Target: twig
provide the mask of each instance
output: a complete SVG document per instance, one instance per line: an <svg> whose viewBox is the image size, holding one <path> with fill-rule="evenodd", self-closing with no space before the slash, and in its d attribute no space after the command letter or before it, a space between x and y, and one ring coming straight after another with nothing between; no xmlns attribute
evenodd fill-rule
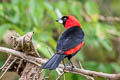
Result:
<svg viewBox="0 0 120 80"><path fill-rule="evenodd" d="M23 59L21 59L19 64L17 68L17 72L16 70L17 74L23 62Z"/></svg>
<svg viewBox="0 0 120 80"><path fill-rule="evenodd" d="M48 80L50 78L47 76L42 79L42 80L46 80L47 79Z"/></svg>
<svg viewBox="0 0 120 80"><path fill-rule="evenodd" d="M81 69L83 69L82 65L79 60L79 65Z"/></svg>
<svg viewBox="0 0 120 80"><path fill-rule="evenodd" d="M58 69L57 67L56 69L56 73L57 72L59 76L61 73Z"/></svg>
<svg viewBox="0 0 120 80"><path fill-rule="evenodd" d="M8 70L13 63L18 59L16 58L14 58L14 59L7 68L2 74L0 77L0 80L2 79L2 78Z"/></svg>
<svg viewBox="0 0 120 80"><path fill-rule="evenodd" d="M103 21L112 22L120 22L120 17L116 17L110 16L105 17L100 15L99 18L99 20Z"/></svg>
<svg viewBox="0 0 120 80"><path fill-rule="evenodd" d="M56 80L60 80L60 79L64 74L66 72L62 72L57 78Z"/></svg>
<svg viewBox="0 0 120 80"><path fill-rule="evenodd" d="M64 80L65 80L65 73L63 76Z"/></svg>
<svg viewBox="0 0 120 80"><path fill-rule="evenodd" d="M9 56L2 67L1 66L0 70L3 69L8 62L12 55L10 54Z"/></svg>
<svg viewBox="0 0 120 80"><path fill-rule="evenodd" d="M40 72L41 73L45 71L43 68Z"/></svg>
<svg viewBox="0 0 120 80"><path fill-rule="evenodd" d="M94 78L88 75L80 74L82 75L88 79L89 80L94 80ZM80 64L80 60L79 63L80 69L84 69L81 63Z"/></svg>
<svg viewBox="0 0 120 80"><path fill-rule="evenodd" d="M46 70L42 69L39 73L39 80L43 80L45 78L44 75L45 77L45 72L44 71Z"/></svg>
<svg viewBox="0 0 120 80"><path fill-rule="evenodd" d="M65 72L69 72L75 74L82 74L94 77L101 77L114 80L120 80L120 74L111 74L100 72L99 72L88 70L76 68L73 68L72 72L71 70L71 66L67 66L65 69ZM14 55L14 56L19 57L23 59L32 63L34 63L38 66L41 67L41 65L45 63L47 60L47 59L32 57L34 56L26 56L24 53L10 49L2 47L0 47L0 52L3 52ZM57 67L61 69L58 70L63 71L64 67L65 66L61 64Z"/></svg>
<svg viewBox="0 0 120 80"><path fill-rule="evenodd" d="M107 22L120 22L120 17L108 16L107 17L100 15L98 15L98 20L102 21L102 22L106 21ZM92 19L92 17L87 14L85 10L84 10L82 14L82 15L85 19L86 21L90 22Z"/></svg>
<svg viewBox="0 0 120 80"><path fill-rule="evenodd" d="M49 47L47 46L48 51L51 56L52 56L52 54Z"/></svg>

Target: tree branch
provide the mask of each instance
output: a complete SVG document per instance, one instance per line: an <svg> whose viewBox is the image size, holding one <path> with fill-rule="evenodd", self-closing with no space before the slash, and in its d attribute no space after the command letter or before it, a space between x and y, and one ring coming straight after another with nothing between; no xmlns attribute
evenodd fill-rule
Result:
<svg viewBox="0 0 120 80"><path fill-rule="evenodd" d="M6 64L2 67L2 71L3 71L2 75L0 78L2 78L2 76L5 75L3 74L9 70L10 71L12 71L16 72L20 75L20 79L18 80L38 80L39 78L39 74L40 70L38 66L31 60L31 63L27 61L26 62L24 58L26 57L24 56L25 54L27 58L27 56L28 56L30 55L36 57L40 57L38 52L37 51L37 50L34 46L33 42L32 41L33 32L29 32L27 33L23 36L12 36L11 38L13 50L18 51L23 52L23 53L24 55L19 55L20 54L22 53L17 54L17 56L18 56L20 57L16 57L16 56L12 54L11 53L11 57L6 60ZM17 58L17 59L15 62L14 59ZM17 53L13 51L14 54Z"/></svg>
<svg viewBox="0 0 120 80"><path fill-rule="evenodd" d="M110 16L105 16L107 17L100 15L98 15L98 20L104 22L120 22L120 17ZM85 20L89 22L90 21L92 20L92 17L86 13L88 12L85 11L85 8L82 14L82 15L85 19Z"/></svg>
<svg viewBox="0 0 120 80"><path fill-rule="evenodd" d="M120 17L116 17L110 16L105 17L100 15L99 18L100 21L104 21L111 22L120 22Z"/></svg>
<svg viewBox="0 0 120 80"><path fill-rule="evenodd" d="M76 68L73 68L72 72L71 70L71 66L67 66L64 71L67 72L75 74L82 74L94 77L101 77L106 78L112 80L120 80L120 74L111 74L100 72L99 72L88 70ZM45 63L47 60L47 59L32 57L34 56L26 56L23 52L15 51L15 50L2 47L0 47L0 52L3 52L14 55L15 56L21 58L34 64L40 67L41 67L41 65ZM63 71L64 67L61 63L58 68L59 68L60 71Z"/></svg>

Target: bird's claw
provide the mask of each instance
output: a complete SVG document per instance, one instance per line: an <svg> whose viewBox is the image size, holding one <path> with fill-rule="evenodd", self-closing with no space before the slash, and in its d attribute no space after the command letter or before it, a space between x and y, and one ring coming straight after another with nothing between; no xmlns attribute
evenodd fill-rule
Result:
<svg viewBox="0 0 120 80"><path fill-rule="evenodd" d="M77 67L74 65L72 65L70 71L73 71L73 68Z"/></svg>
<svg viewBox="0 0 120 80"><path fill-rule="evenodd" d="M63 71L67 68L65 67L69 65L66 64L64 64L64 68Z"/></svg>

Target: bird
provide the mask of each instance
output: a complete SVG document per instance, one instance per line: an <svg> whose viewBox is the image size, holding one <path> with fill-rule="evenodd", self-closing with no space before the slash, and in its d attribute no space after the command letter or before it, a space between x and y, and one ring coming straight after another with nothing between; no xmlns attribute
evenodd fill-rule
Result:
<svg viewBox="0 0 120 80"><path fill-rule="evenodd" d="M64 58L67 58L71 64L72 65L71 68L73 69L75 67L72 62L71 59L77 52L78 54L79 49L80 50L84 43L84 33L81 27L81 24L80 23L74 16L70 15L66 15L56 20L57 22L63 24L63 25L65 28L65 30L59 38L57 42L56 51L54 55L44 64L42 65L42 69L47 69L52 70L56 69L59 65L62 60L65 68L66 66L66 65L64 61Z"/></svg>

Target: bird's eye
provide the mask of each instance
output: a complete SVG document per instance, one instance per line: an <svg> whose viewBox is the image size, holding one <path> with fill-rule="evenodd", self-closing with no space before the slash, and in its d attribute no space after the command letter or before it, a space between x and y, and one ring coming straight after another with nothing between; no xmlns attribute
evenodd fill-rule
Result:
<svg viewBox="0 0 120 80"><path fill-rule="evenodd" d="M67 20L66 16L64 19L65 20Z"/></svg>

